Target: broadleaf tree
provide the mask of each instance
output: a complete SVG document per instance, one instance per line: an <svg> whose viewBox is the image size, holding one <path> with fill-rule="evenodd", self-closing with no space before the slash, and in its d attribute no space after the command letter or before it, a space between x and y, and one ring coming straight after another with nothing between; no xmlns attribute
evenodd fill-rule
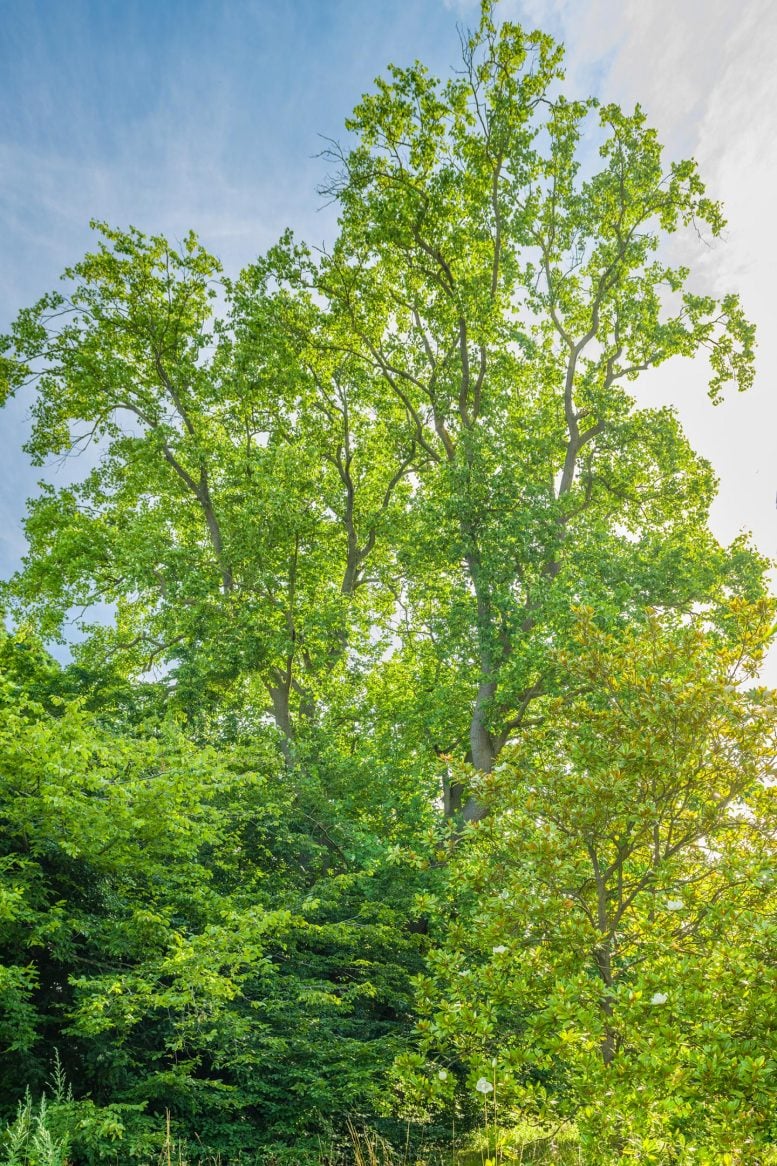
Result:
<svg viewBox="0 0 777 1166"><path fill-rule="evenodd" d="M405 1094L434 1108L475 1097L478 1078L493 1084L504 1114L532 1115L547 1137L563 1122L575 1123L588 1162L755 1162L775 1140L775 1032L769 1000L774 992L777 721L774 692L751 685L769 638L773 606L735 602L729 610L732 643L711 632L703 616L687 619L653 610L643 626L615 636L598 628L592 608L580 609L572 649L562 663L576 683L574 691L549 703L543 722L505 750L499 766L479 779L479 794L491 812L449 860L447 885L424 903L440 940L418 985L420 1049L401 1058Z"/></svg>

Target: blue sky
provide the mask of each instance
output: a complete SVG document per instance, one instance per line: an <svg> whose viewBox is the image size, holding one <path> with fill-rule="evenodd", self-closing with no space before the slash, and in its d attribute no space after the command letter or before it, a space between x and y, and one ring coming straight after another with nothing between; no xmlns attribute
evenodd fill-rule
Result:
<svg viewBox="0 0 777 1166"><path fill-rule="evenodd" d="M192 226L233 271L270 245L288 225L314 244L333 236L335 213L315 191L326 175L322 136L341 136L346 115L389 60L407 61L418 55L441 72L457 54L457 13L438 0L343 0L275 2L268 0L129 0L0 0L0 331L5 330L19 308L36 300L90 245L90 217L181 238ZM21 452L28 402L24 398L5 408L0 435L0 577L16 567L24 548L20 516L39 475Z"/></svg>
<svg viewBox="0 0 777 1166"><path fill-rule="evenodd" d="M9 112L0 135L4 176L0 183L3 269L13 275L0 292L3 319L38 291L41 274L52 278L65 260L75 258L86 244L86 222L92 216L132 222L143 228L182 233L193 225L230 261L246 259L276 236L289 222L322 233L330 224L317 221L315 187L325 171L314 156L323 146L319 134L338 136L348 110L389 58L405 60L418 51L434 67L444 69L456 51L455 16L438 0L372 0L368 6L353 0L218 3L211 0L120 3L113 0L8 0L0 6L0 104Z"/></svg>
<svg viewBox="0 0 777 1166"><path fill-rule="evenodd" d="M179 238L192 226L233 271L271 244L287 225L313 244L332 237L334 213L315 192L326 173L320 135L341 136L344 118L387 63L421 58L434 72L445 73L458 56L457 21L475 22L478 4L468 0L20 0L0 0L0 332L18 310L55 284L61 269L88 249L91 216ZM716 289L737 288L760 329L759 372L755 391L713 410L706 400L702 365L669 365L647 379L639 392L654 403L676 403L692 441L716 465L722 485L713 516L716 532L727 541L742 527L751 529L765 554L777 555L777 330L774 325L777 242L771 224L777 179L777 77L772 60L777 38L777 4L765 0L546 0L501 0L500 13L551 32L568 44L568 89L631 105L639 99L673 155L696 154L713 193L726 203L730 225L727 243L701 256L704 279ZM12 569L23 551L22 507L38 476L21 453L27 402L21 399L5 409L0 430L0 576Z"/></svg>

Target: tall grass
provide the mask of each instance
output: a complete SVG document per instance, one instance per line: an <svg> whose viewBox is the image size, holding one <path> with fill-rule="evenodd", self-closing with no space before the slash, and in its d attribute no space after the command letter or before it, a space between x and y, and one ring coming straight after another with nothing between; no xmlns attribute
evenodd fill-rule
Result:
<svg viewBox="0 0 777 1166"><path fill-rule="evenodd" d="M50 1105L46 1093L34 1104L29 1088L18 1105L16 1116L0 1136L0 1149L3 1166L67 1166L69 1145L67 1132L54 1132L50 1118ZM67 1084L58 1054L55 1049L54 1068L51 1081L52 1091L52 1101L56 1104L64 1104L72 1099L72 1093Z"/></svg>
<svg viewBox="0 0 777 1166"><path fill-rule="evenodd" d="M339 1145L323 1148L317 1156L319 1166L507 1166L512 1163L539 1164L546 1166L581 1166L580 1148L572 1127L561 1127L551 1134L524 1123L505 1129L498 1124L495 1086L484 1108L485 1121L481 1130L469 1140L469 1149L458 1149L453 1138L449 1147L433 1146L426 1150L411 1144L409 1125L404 1146L393 1145L376 1131L346 1118L344 1139ZM72 1093L56 1053L49 1089L35 1102L28 1088L13 1119L0 1134L0 1166L71 1166L70 1152L78 1142L80 1128ZM147 1157L126 1145L117 1144L111 1166L120 1166L131 1157L134 1166L188 1166L194 1158L198 1166L224 1166L219 1153L203 1155L202 1147L191 1153L185 1142L175 1136L171 1115L167 1110L161 1139ZM242 1166L270 1166L281 1161L269 1152L242 1158ZM295 1161L293 1153L281 1155L287 1165Z"/></svg>

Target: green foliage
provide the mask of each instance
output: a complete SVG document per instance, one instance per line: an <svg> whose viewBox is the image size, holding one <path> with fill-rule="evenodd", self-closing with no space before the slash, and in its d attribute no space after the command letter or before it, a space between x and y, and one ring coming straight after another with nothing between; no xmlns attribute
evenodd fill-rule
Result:
<svg viewBox="0 0 777 1166"><path fill-rule="evenodd" d="M743 537L723 548L707 528L715 474L690 448L673 409L640 406L628 389L639 374L673 359L708 356L710 398L752 381L754 333L734 295L710 296L669 256L668 237L685 230L717 239L724 224L692 161L668 162L643 113L563 96L562 50L547 36L502 23L485 1L478 29L464 38L462 67L445 83L417 64L380 78L349 119L349 147L330 151L340 230L329 252L314 252L287 235L234 279L192 234L180 244L95 222L96 248L65 272L63 287L22 312L0 346L5 394L34 386L29 452L36 464L91 448L91 470L65 488L43 484L27 513L28 558L4 593L19 626L0 643L0 1043L14 1058L0 1069L0 1100L11 1112L24 1085L42 1089L53 1044L76 1087L73 1151L79 1163L156 1154L168 1109L173 1131L199 1154L300 1161L353 1118L397 1140L479 1123L482 1079L534 1130L575 1129L590 1160L751 1161L774 1137L774 1037L765 1000L773 979L773 697L752 684L772 619L763 561ZM70 666L58 669L41 645L63 636L76 611L83 635ZM392 1112L392 1071L412 1127L401 1135ZM88 622L94 604L113 605L112 622Z"/></svg>
<svg viewBox="0 0 777 1166"><path fill-rule="evenodd" d="M747 686L761 658L772 617L768 605L733 605L730 614L740 642L728 647L702 616L684 621L656 614L617 638L597 628L592 611L581 612L575 655L564 658L575 692L549 703L541 725L510 746L493 774L476 780L491 813L467 833L450 864L448 898L437 908L442 941L419 983L421 1053L405 1057L406 1085L440 1104L462 1089L466 1098L483 1078L502 1106L547 1123L573 1121L591 1161L687 1162L756 1161L777 1136L774 1106L777 1043L769 1001L774 993L777 711L774 693Z"/></svg>
<svg viewBox="0 0 777 1166"><path fill-rule="evenodd" d="M69 1141L66 1124L61 1121L61 1114L73 1104L72 1093L67 1086L58 1055L55 1050L55 1056L51 1102L44 1091L38 1102L34 1104L28 1088L18 1105L15 1118L0 1135L0 1149L3 1153L3 1162L9 1166L67 1166Z"/></svg>
<svg viewBox="0 0 777 1166"><path fill-rule="evenodd" d="M253 1142L257 1125L279 1140L306 1136L327 1113L380 1102L380 1076L402 1044L397 1020L408 1008L407 966L414 964L415 939L401 935L400 903L375 844L336 823L327 828L324 807L315 821L284 786L271 746L216 750L191 744L169 719L120 736L74 702L51 696L52 712L21 696L10 680L0 710L3 929L0 1016L5 1047L16 1055L3 1061L2 1097L10 1100L25 1081L40 1087L48 1070L48 1049L57 1042L69 1077L92 1097L79 1117L77 1144L89 1160L113 1156L116 1141L131 1136L136 1154L159 1138L159 1115L170 1108L181 1129L233 1153Z"/></svg>
<svg viewBox="0 0 777 1166"><path fill-rule="evenodd" d="M68 1145L64 1139L59 1139L51 1133L47 1103L44 1094L38 1104L34 1107L28 1091L18 1108L16 1119L5 1131L4 1162L9 1166L66 1166Z"/></svg>

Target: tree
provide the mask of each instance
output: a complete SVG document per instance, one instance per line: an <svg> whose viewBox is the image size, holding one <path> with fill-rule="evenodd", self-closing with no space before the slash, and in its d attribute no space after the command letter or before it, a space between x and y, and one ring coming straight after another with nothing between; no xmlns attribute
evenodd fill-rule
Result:
<svg viewBox="0 0 777 1166"><path fill-rule="evenodd" d="M716 546L704 524L715 484L709 466L692 454L671 411L638 409L625 386L644 369L707 349L714 398L729 380L744 388L751 381L753 333L733 295L718 301L686 290L688 273L663 259L660 241L685 225L719 235L723 221L691 162L663 164L660 145L642 116L559 95L561 50L548 38L505 23L498 31L487 3L479 30L463 42L464 72L443 85L419 66L393 71L357 108L349 126L356 139L330 189L341 205L340 234L330 254L315 256L286 238L233 284L191 235L177 254L163 239L103 228L99 250L65 273L71 287L21 314L5 349L11 387L38 375L32 455L39 460L97 442L98 465L81 485L37 498L27 524L32 554L16 590L51 632L69 608L99 599L117 604L116 631L99 635L138 670L152 662L179 663L182 686L235 680L270 707L287 754L298 723L314 721L330 677L348 685L358 659L371 669L390 636L403 639L416 684L432 690L425 748L468 753L477 769L487 773L537 695L546 690L545 644L559 635L572 602L589 601L618 615L654 601L681 607L728 587L757 591L762 564L741 548L729 555ZM448 791L449 811L476 818L478 807L457 788ZM213 316L217 285L227 304L224 319ZM596 170L589 144L598 124L600 165Z"/></svg>
<svg viewBox="0 0 777 1166"><path fill-rule="evenodd" d="M407 592L422 628L426 610L438 668L453 662L461 705L442 745L465 738L474 768L487 773L547 682L545 664L547 637L557 637L571 603L587 600L622 613L636 601L685 605L715 583L691 570L703 544L723 574L726 569L703 526L712 484L709 468L692 456L671 412L636 409L624 386L641 372L674 356L709 350L713 399L729 379L746 388L752 376L752 331L731 295L719 303L686 290L687 273L662 259L661 239L691 222L717 236L723 224L719 208L707 199L693 162L662 164L660 145L641 114L558 97L560 50L546 37L505 24L498 32L486 3L479 31L463 43L463 73L443 86L420 67L397 70L357 107L349 126L360 139L351 152L337 151L343 170L331 188L343 206L340 238L321 266L320 286L343 321L344 347L358 353L401 403L425 462L412 509L415 548L403 550ZM472 820L481 811L457 786L449 791L450 806ZM596 172L588 143L598 122L601 168Z"/></svg>
<svg viewBox="0 0 777 1166"><path fill-rule="evenodd" d="M419 968L418 937L402 928L406 880L401 862L389 866L369 835L342 821L327 834L324 808L312 821L282 778L272 741L255 732L250 744L233 738L218 749L192 744L172 718L148 717L144 725L119 725L111 708L89 712L81 699L65 699L56 691L72 683L28 636L0 641L3 670L0 705L0 1040L6 1053L0 1068L0 1115L9 1117L26 1087L39 1091L49 1078L55 1049L76 1094L52 1116L70 1136L75 1161L93 1164L122 1153L146 1161L158 1156L167 1110L177 1137L204 1144L233 1159L262 1149L294 1162L316 1159L336 1113L383 1111L383 1081L407 1034L410 970Z"/></svg>
<svg viewBox="0 0 777 1166"><path fill-rule="evenodd" d="M575 1122L592 1162L754 1162L774 1140L775 1033L768 1001L774 991L777 719L775 693L751 685L771 633L772 605L734 603L730 611L731 647L700 616L688 621L654 611L643 626L616 637L598 627L591 609L580 611L574 652L562 661L575 683L575 692L550 703L545 721L504 753L502 762L477 788L490 813L454 855L448 893L435 904L442 941L419 983L421 1051L405 1058L406 1087L438 1101L461 1089L472 1097L477 1078L495 1081L504 1122L512 1108L551 1129L564 1119Z"/></svg>

